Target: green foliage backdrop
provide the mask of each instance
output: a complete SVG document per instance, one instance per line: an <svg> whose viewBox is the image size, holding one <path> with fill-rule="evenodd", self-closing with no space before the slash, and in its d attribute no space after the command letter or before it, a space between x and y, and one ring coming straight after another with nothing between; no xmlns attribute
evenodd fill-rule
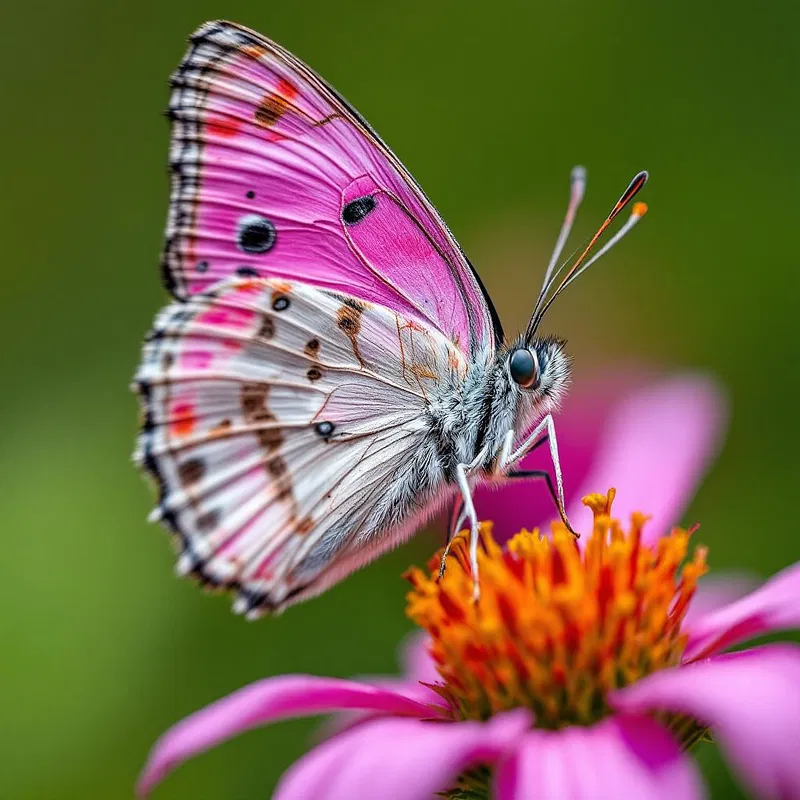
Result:
<svg viewBox="0 0 800 800"><path fill-rule="evenodd" d="M797 5L786 2L497 2L259 3L251 0L117 3L44 1L6 4L0 16L2 288L0 295L2 549L0 590L3 654L0 660L0 796L11 798L126 798L153 739L177 718L257 677L291 671L347 676L393 671L396 645L410 628L403 616L403 567L428 556L436 543L426 535L322 597L271 621L249 624L229 614L227 600L210 598L173 576L167 536L145 523L150 494L130 463L137 407L127 389L144 331L165 299L156 267L166 207L167 77L183 53L186 36L204 19L222 17L248 24L284 44L326 76L371 120L428 191L481 271L510 330L524 323L562 213L569 169L577 161L589 167L589 192L578 233L586 235L638 168L651 170L650 215L610 260L559 303L549 324L570 338L580 376L624 361L711 370L730 388L733 415L726 449L692 505L715 568L745 568L765 576L798 558L795 505L798 469L798 264L794 240L798 211ZM186 766L157 791L160 798L265 798L280 774L306 748L314 724L300 721L253 732ZM699 753L715 797L738 796L713 747Z"/></svg>

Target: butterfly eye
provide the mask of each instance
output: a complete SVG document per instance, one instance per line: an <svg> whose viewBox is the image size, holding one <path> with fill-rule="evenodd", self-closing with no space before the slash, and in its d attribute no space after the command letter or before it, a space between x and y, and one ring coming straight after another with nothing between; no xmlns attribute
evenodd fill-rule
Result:
<svg viewBox="0 0 800 800"><path fill-rule="evenodd" d="M524 348L519 348L514 351L509 360L509 371L512 378L515 382L523 388L528 389L534 388L539 383L540 375L538 361L535 355L531 350Z"/></svg>

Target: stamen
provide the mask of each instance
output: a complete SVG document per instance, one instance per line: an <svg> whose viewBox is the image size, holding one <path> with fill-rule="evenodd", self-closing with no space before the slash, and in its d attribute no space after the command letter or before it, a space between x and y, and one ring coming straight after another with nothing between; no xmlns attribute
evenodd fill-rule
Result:
<svg viewBox="0 0 800 800"><path fill-rule="evenodd" d="M439 579L440 553L431 558L429 573L413 567L407 574L413 588L408 597L407 614L430 634L432 655L443 682L433 688L449 702L454 719L483 719L510 708L527 707L534 711L537 727L556 728L571 724L591 725L611 712L606 700L608 693L629 684L654 671L678 664L687 640L680 627L699 577L706 571L706 549L698 548L684 566L691 533L678 528L650 547L641 538L646 516L634 513L626 529L611 516L612 491L607 495L592 495L583 500L594 514L594 527L583 551L562 523L553 523L551 538L523 530L502 547L493 540L490 523L481 523L482 548L478 554L481 577L481 602L473 603L473 574L467 530L455 537L444 576ZM696 740L696 727L688 726L687 737Z"/></svg>

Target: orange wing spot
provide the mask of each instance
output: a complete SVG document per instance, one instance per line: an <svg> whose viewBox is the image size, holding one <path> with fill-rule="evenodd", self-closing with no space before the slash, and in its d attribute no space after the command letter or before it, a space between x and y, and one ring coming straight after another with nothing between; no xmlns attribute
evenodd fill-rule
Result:
<svg viewBox="0 0 800 800"><path fill-rule="evenodd" d="M263 280L257 279L248 279L241 282L236 285L236 291L243 293L252 293L261 291L264 287L264 283Z"/></svg>
<svg viewBox="0 0 800 800"><path fill-rule="evenodd" d="M170 425L170 431L173 435L180 436L188 436L194 431L196 421L194 404L184 401L178 401L173 404L170 416L171 420Z"/></svg>
<svg viewBox="0 0 800 800"><path fill-rule="evenodd" d="M229 117L217 117L210 120L206 124L206 129L209 134L221 137L228 137L236 135L240 130L242 126L242 121Z"/></svg>
<svg viewBox="0 0 800 800"><path fill-rule="evenodd" d="M349 299L341 306L337 312L337 325L350 339L354 354L362 368L364 366L364 362L361 356L358 341L358 337L361 327L361 317L365 308L360 301Z"/></svg>
<svg viewBox="0 0 800 800"><path fill-rule="evenodd" d="M309 533L315 526L314 520L310 516L306 516L297 522L295 530L296 533L300 535L305 535Z"/></svg>
<svg viewBox="0 0 800 800"><path fill-rule="evenodd" d="M295 98L298 92L295 86L291 82L284 78L279 78L277 85L277 91L286 98L290 100Z"/></svg>
<svg viewBox="0 0 800 800"><path fill-rule="evenodd" d="M284 294L290 294L293 286L289 283L283 282L276 282L271 285L273 285L273 298L279 295Z"/></svg>
<svg viewBox="0 0 800 800"><path fill-rule="evenodd" d="M241 52L248 56L255 59L260 59L267 51L265 47L258 45L245 45L241 50Z"/></svg>
<svg viewBox="0 0 800 800"><path fill-rule="evenodd" d="M256 122L263 127L273 127L291 107L291 96L284 96L280 94L270 92L263 97L254 114Z"/></svg>
<svg viewBox="0 0 800 800"><path fill-rule="evenodd" d="M229 419L223 419L220 423L215 426L210 430L210 434L214 437L223 435L229 431L232 427L232 421Z"/></svg>

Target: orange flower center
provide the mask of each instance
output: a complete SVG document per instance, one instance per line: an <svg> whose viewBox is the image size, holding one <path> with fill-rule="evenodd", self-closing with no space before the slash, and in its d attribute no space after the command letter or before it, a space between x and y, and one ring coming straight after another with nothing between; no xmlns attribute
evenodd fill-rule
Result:
<svg viewBox="0 0 800 800"><path fill-rule="evenodd" d="M691 532L677 528L651 546L641 541L645 515L633 514L628 530L610 516L613 490L607 495L589 495L583 501L594 513L593 529L582 549L561 523L552 523L552 538L524 530L513 537L503 549L491 537L491 523L481 523L482 550L479 554L480 601L472 601L473 580L468 557L468 532L457 535L442 580L438 579L441 552L430 560L427 572L415 567L406 574L413 587L408 596L407 615L431 635L431 652L444 685L434 687L450 704L455 719L485 719L498 712L521 706L533 709L537 727L556 728L571 724L590 725L609 713L606 695L655 671L678 664L687 641L680 626L699 577L706 572L706 548L697 547L686 562Z"/></svg>

